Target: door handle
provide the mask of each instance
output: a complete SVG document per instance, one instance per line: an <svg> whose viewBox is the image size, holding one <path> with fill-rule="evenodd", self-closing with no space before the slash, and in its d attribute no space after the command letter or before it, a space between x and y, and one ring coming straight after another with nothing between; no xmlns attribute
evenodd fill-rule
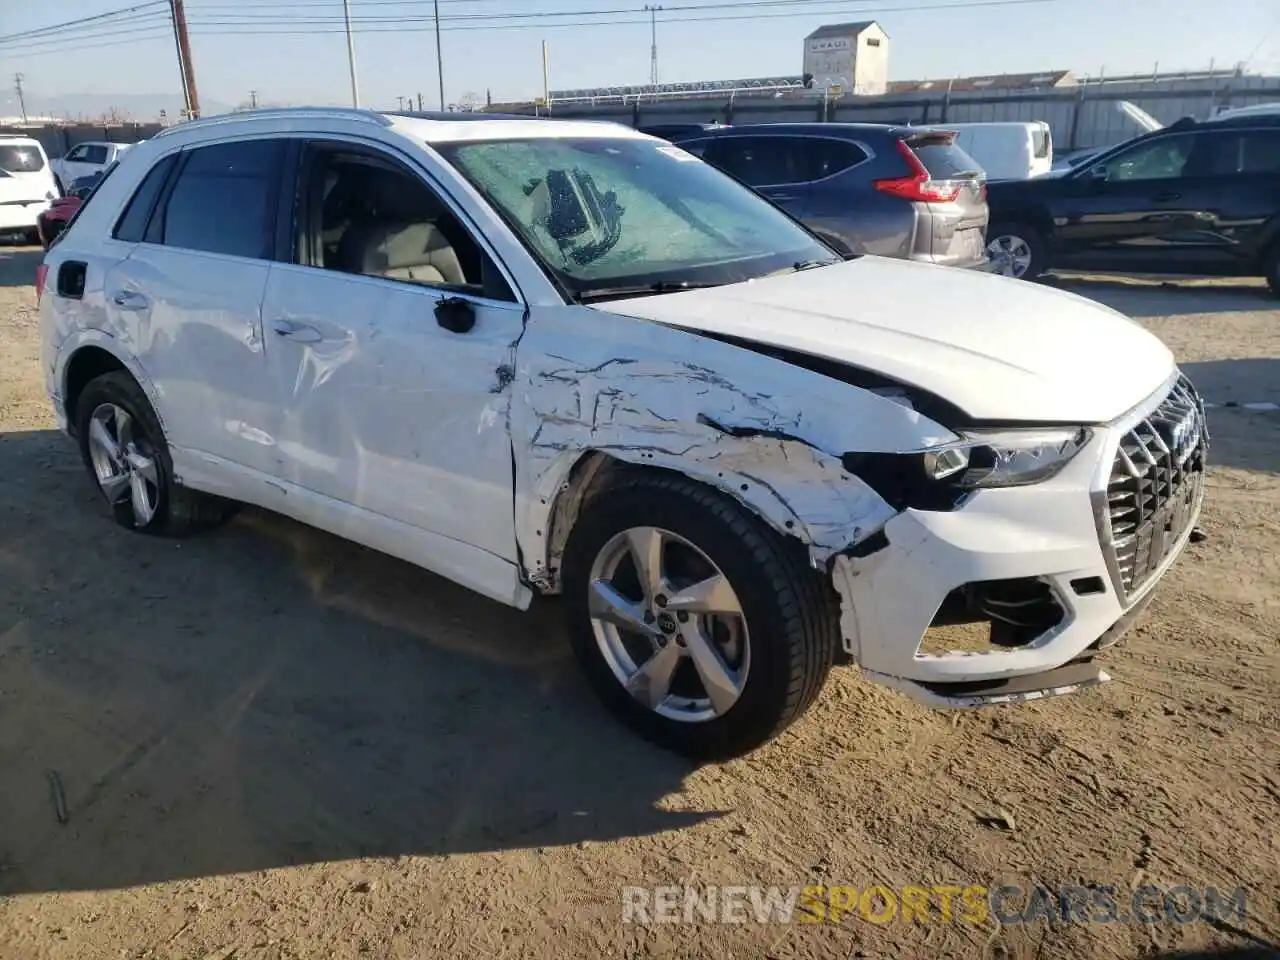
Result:
<svg viewBox="0 0 1280 960"><path fill-rule="evenodd" d="M1174 191L1163 191L1154 195L1153 200L1160 202L1173 201L1181 199L1181 194Z"/></svg>
<svg viewBox="0 0 1280 960"><path fill-rule="evenodd" d="M312 326L282 319L273 322L273 331L278 335L301 343L313 343L321 341L323 337L320 331Z"/></svg>
<svg viewBox="0 0 1280 960"><path fill-rule="evenodd" d="M115 305L126 310L139 310L146 309L149 305L149 299L138 291L118 291L113 297L112 300Z"/></svg>

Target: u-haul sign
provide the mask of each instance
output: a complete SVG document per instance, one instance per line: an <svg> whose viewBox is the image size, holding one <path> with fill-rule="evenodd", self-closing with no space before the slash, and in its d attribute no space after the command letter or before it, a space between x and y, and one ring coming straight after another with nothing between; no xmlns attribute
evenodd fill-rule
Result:
<svg viewBox="0 0 1280 960"><path fill-rule="evenodd" d="M850 38L822 38L809 41L809 51L814 53L850 50L852 46Z"/></svg>

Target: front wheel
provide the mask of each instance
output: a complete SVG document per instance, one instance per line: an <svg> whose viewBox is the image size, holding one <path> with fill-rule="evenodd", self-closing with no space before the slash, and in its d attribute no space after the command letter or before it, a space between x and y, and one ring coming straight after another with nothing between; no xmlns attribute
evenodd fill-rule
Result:
<svg viewBox="0 0 1280 960"><path fill-rule="evenodd" d="M1032 280L1040 276L1045 270L1044 242L1038 231L1026 225L999 222L988 230L987 252L998 274L1012 278Z"/></svg>
<svg viewBox="0 0 1280 960"><path fill-rule="evenodd" d="M605 704L640 734L668 749L702 760L738 756L768 741L800 716L819 693L839 648L838 615L833 590L811 567L800 545L786 541L736 501L681 476L637 471L623 474L584 509L567 543L563 569L564 599L572 645L592 685Z"/></svg>

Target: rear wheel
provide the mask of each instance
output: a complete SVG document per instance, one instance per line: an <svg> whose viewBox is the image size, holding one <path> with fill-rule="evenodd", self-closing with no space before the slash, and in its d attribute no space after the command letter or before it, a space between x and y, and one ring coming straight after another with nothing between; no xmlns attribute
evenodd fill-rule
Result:
<svg viewBox="0 0 1280 960"><path fill-rule="evenodd" d="M77 404L76 427L83 460L119 525L145 533L181 536L226 520L235 509L232 503L187 489L174 482L171 457L158 420L142 389L126 372L114 371L99 376L85 386Z"/></svg>
<svg viewBox="0 0 1280 960"><path fill-rule="evenodd" d="M593 686L606 705L640 734L671 750L705 760L740 755L766 742L801 715L820 691L839 647L838 618L833 591L809 565L801 547L780 537L737 502L683 477L659 473L637 472L624 474L585 508L571 534L564 560L564 598L573 648Z"/></svg>
<svg viewBox="0 0 1280 960"><path fill-rule="evenodd" d="M1280 297L1280 242L1276 242L1264 256L1262 265L1265 278L1273 295Z"/></svg>
<svg viewBox="0 0 1280 960"><path fill-rule="evenodd" d="M1032 280L1044 273L1045 263L1042 237L1035 229L1022 224L1002 223L994 226L988 230L987 252L998 274L1014 278Z"/></svg>

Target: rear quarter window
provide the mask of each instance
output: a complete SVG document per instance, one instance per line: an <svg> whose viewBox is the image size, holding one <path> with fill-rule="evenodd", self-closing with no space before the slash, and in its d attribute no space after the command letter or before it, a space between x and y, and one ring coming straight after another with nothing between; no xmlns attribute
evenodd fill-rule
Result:
<svg viewBox="0 0 1280 960"><path fill-rule="evenodd" d="M113 235L117 239L128 242L139 242L144 239L148 222L161 192L177 159L177 154L166 157L157 162L146 175L130 200L116 227Z"/></svg>

